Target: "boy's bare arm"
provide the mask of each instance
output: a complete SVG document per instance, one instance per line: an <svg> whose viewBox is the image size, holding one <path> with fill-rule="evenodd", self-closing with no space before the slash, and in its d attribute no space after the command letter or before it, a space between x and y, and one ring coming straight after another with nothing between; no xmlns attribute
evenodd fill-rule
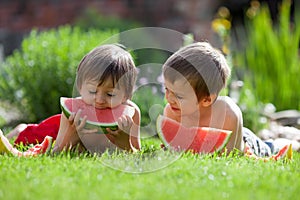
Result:
<svg viewBox="0 0 300 200"><path fill-rule="evenodd" d="M135 103L130 100L127 100L127 104L135 108L135 113L132 119L133 120L133 124L130 130L130 142L131 150L136 151L136 150L140 150L141 146L140 137L140 128L141 114L140 109Z"/></svg>
<svg viewBox="0 0 300 200"><path fill-rule="evenodd" d="M60 125L54 148L53 147L53 152L59 152L63 150L64 148L68 149L69 147L77 145L77 144L79 141L80 140L77 134L75 125L71 123L69 119L62 113L61 118Z"/></svg>
<svg viewBox="0 0 300 200"><path fill-rule="evenodd" d="M228 97L226 97L225 100L227 105L226 108L225 121L223 129L230 130L232 131L232 135L227 145L227 147L228 151L232 151L235 148L241 150L243 150L242 139L242 130L243 124L242 113L239 107Z"/></svg>

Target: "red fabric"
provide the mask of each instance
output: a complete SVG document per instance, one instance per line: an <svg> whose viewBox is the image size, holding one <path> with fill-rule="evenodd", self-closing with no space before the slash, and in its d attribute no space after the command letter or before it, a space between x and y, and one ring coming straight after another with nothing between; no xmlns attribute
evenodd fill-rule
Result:
<svg viewBox="0 0 300 200"><path fill-rule="evenodd" d="M16 139L14 143L14 144L18 144L23 143L24 145L31 144L35 144L43 142L43 141L46 136L50 136L55 140L57 136L59 128L60 122L61 114L57 114L57 115L52 116L42 121L41 123L37 124L28 124L28 125L19 135Z"/></svg>

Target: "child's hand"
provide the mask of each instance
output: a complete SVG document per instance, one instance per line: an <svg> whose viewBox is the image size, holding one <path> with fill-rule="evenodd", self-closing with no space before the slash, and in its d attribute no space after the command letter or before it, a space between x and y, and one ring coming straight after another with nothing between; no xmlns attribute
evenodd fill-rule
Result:
<svg viewBox="0 0 300 200"><path fill-rule="evenodd" d="M129 143L130 130L133 124L133 122L132 118L126 115L124 115L118 119L118 129L114 131L108 128L107 129L108 133L107 136L110 141L119 147L123 149L131 149L130 142Z"/></svg>
<svg viewBox="0 0 300 200"><path fill-rule="evenodd" d="M133 124L133 122L132 118L126 115L124 115L120 117L117 122L118 122L118 129L119 129L128 134L128 135L130 134L130 130Z"/></svg>
<svg viewBox="0 0 300 200"><path fill-rule="evenodd" d="M69 118L70 123L74 123L73 124L75 127L79 136L81 136L85 134L97 133L98 130L96 129L84 129L84 128L86 124L87 116L85 116L81 119L80 119L82 111L80 108L77 112L78 113L72 113Z"/></svg>

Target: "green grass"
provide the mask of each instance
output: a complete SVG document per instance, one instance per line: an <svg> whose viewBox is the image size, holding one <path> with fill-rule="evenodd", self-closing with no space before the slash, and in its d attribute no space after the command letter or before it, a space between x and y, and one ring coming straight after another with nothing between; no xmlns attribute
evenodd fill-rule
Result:
<svg viewBox="0 0 300 200"><path fill-rule="evenodd" d="M293 161L289 162L278 161L274 162L263 162L236 155L226 156L203 156L186 153L181 155L159 150L158 142L153 140L144 142L142 151L136 154L129 154L123 153L110 155L106 153L101 156L61 154L52 156L44 155L34 158L18 158L5 155L0 157L0 199L102 199L229 199L297 199L300 186L300 155L295 152ZM125 171L136 172L131 173Z"/></svg>

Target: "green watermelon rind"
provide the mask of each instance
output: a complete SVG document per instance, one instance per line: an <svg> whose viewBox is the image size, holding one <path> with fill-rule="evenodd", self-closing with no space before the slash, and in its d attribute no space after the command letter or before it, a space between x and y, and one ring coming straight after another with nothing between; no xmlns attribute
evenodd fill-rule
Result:
<svg viewBox="0 0 300 200"><path fill-rule="evenodd" d="M159 115L157 118L156 124L157 130L158 135L161 140L165 146L165 147L170 149L172 148L171 146L166 140L162 132L162 128L161 125L164 118L166 118L165 116ZM229 141L230 138L232 134L232 131L220 129L208 127L200 127L204 130L214 130L218 131L225 132L227 133L227 137L224 140L223 144L216 149L214 149L214 152L218 153L218 152L222 151Z"/></svg>
<svg viewBox="0 0 300 200"><path fill-rule="evenodd" d="M98 129L98 133L102 133L106 134L109 132L105 129L109 128L109 129L114 131L118 129L118 124L117 122L109 123L94 122L89 120L86 120L86 123L85 128L88 129ZM65 105L64 102L67 99L71 99L67 97L61 97L60 100L60 104L62 111L68 119L72 112L66 108L67 107L63 105ZM125 114L131 117L134 115L135 111L136 110L132 107L127 106L129 107L125 110Z"/></svg>

